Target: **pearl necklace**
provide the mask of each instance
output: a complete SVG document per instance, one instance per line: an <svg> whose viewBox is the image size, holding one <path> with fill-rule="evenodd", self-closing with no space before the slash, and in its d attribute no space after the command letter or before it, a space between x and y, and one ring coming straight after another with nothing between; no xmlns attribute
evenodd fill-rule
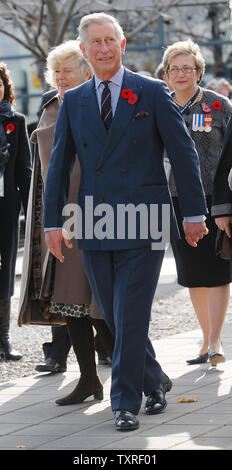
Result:
<svg viewBox="0 0 232 470"><path fill-rule="evenodd" d="M191 103L189 107L192 107L193 106L202 99L203 94L203 90L204 89L200 88L199 92L196 98L193 102L194 103ZM174 94L173 97L176 104L181 107L185 106L185 104L181 104L176 98L176 94Z"/></svg>

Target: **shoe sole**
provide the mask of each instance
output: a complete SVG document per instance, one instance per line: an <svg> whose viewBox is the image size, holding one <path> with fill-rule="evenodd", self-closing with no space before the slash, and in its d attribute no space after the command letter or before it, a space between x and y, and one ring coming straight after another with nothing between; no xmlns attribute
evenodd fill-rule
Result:
<svg viewBox="0 0 232 470"><path fill-rule="evenodd" d="M85 396L82 396L84 397L77 399L79 400L71 399L63 400L62 398L55 401L56 404L60 406L66 406L78 404L82 403L88 398L93 396L93 398L97 401L101 401L105 398L104 397L103 393L99 392L99 394L97 391L97 393Z"/></svg>
<svg viewBox="0 0 232 470"><path fill-rule="evenodd" d="M115 427L117 431L126 432L135 430L139 428L139 424L137 425L136 425L128 427L117 427L117 424Z"/></svg>

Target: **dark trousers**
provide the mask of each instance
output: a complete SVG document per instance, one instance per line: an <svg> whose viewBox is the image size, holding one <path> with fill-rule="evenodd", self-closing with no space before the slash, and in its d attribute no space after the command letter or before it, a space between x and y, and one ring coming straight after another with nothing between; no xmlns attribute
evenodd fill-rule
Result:
<svg viewBox="0 0 232 470"><path fill-rule="evenodd" d="M106 322L115 337L115 344L112 362L112 375L111 398L112 410L125 409L137 414L140 408L142 399L142 391L148 396L161 382L162 370L156 359L153 347L148 337L149 324L151 308L161 268L164 252L152 250L148 247L138 249L111 251L83 251L83 261L93 294L100 310L103 314Z"/></svg>
<svg viewBox="0 0 232 470"><path fill-rule="evenodd" d="M50 345L49 350L49 357L59 362L63 361L65 362L69 353L71 346L71 342L68 330L66 325L62 326L60 326L52 327L52 342L47 344L49 344Z"/></svg>

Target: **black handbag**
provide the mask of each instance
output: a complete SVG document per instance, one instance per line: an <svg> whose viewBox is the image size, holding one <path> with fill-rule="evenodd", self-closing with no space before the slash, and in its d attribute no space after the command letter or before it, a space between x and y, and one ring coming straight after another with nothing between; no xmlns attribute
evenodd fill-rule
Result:
<svg viewBox="0 0 232 470"><path fill-rule="evenodd" d="M230 260L232 257L232 239L227 236L226 232L218 228L215 244L216 255L220 256L222 259L226 260ZM230 223L230 228L232 228L232 226Z"/></svg>
<svg viewBox="0 0 232 470"><path fill-rule="evenodd" d="M50 301L52 297L55 271L55 266L56 260L54 256L47 250L47 253L44 265L45 272L43 274L43 281L41 286L40 295L40 299L31 299L30 304L30 315L29 323L33 325L40 325L61 326L67 324L66 317L58 313L54 314L49 311Z"/></svg>

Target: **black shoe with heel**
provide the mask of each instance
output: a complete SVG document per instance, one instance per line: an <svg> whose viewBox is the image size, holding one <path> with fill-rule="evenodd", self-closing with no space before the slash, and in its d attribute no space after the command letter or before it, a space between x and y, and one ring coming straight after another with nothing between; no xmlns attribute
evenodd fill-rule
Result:
<svg viewBox="0 0 232 470"><path fill-rule="evenodd" d="M193 359L185 361L190 365L199 364L201 364L206 363L208 360L209 356L208 351L207 353L199 355L199 356Z"/></svg>

